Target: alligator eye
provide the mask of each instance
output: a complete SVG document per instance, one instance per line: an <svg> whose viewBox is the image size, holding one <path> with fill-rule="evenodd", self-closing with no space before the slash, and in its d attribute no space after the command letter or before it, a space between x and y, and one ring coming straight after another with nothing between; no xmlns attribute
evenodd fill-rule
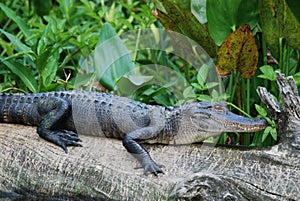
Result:
<svg viewBox="0 0 300 201"><path fill-rule="evenodd" d="M224 105L216 103L215 105L214 103L212 110L216 112L225 114L226 112L226 107Z"/></svg>

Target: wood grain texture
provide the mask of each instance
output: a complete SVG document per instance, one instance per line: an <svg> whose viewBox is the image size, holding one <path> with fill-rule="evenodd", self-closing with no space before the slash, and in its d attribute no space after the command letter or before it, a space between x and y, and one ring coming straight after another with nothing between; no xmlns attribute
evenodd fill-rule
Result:
<svg viewBox="0 0 300 201"><path fill-rule="evenodd" d="M225 148L215 148L211 146L202 145L175 146L147 145L146 148L157 162L165 165L165 174L156 177L151 175L144 176L141 169L133 169L139 164L122 146L121 141L113 139L100 138L81 136L84 147L69 148L69 154L65 154L61 149L39 138L34 127L9 124L0 124L0 187L2 197L9 195L31 197L48 197L64 199L70 198L83 200L100 199L123 200L171 200L182 198L202 200L300 200L299 192L300 160L298 156L288 156L286 152L281 152L277 146L267 150L250 150L244 151Z"/></svg>

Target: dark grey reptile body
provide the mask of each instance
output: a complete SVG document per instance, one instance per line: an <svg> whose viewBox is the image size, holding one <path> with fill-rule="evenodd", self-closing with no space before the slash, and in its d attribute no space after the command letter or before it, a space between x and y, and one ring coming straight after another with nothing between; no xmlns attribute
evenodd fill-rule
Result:
<svg viewBox="0 0 300 201"><path fill-rule="evenodd" d="M261 119L251 119L231 113L224 104L204 102L185 104L181 106L167 107L149 105L123 97L102 93L83 91L63 91L59 92L50 92L34 94L0 94L0 122L14 123L37 126L37 132L43 138L61 147L67 152L67 146L80 146L77 133L82 134L123 139L123 144L126 149L137 158L144 168L144 172L150 171L156 175L162 171L160 167L151 158L148 153L138 142L173 144L187 144L202 141L209 137L218 135L222 132L253 132L265 128L267 124L265 120Z"/></svg>
<svg viewBox="0 0 300 201"><path fill-rule="evenodd" d="M58 129L63 129L75 131L80 130L80 134L89 135L100 136L104 135L110 138L117 138L122 139L126 133L136 129L148 126L151 121L150 113L154 110L163 118L165 125L164 129L160 133L161 135L157 138L152 138L158 143L162 143L171 137L178 127L178 119L180 119L180 107L165 107L149 105L126 98L104 93L98 93L86 91L63 91L59 92L51 92L32 94L2 94L0 97L0 122L14 123L28 125L37 126L41 120L44 112L38 109L38 102L48 99L50 97L60 98L69 102L72 107L71 112L62 119L56 127ZM130 123L127 122L129 117L131 119ZM97 116L97 120L93 118ZM89 124L94 126L88 126Z"/></svg>

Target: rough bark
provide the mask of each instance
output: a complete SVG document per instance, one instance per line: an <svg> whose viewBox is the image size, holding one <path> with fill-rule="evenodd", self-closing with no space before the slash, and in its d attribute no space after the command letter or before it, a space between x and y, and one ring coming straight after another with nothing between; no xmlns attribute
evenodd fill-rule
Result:
<svg viewBox="0 0 300 201"><path fill-rule="evenodd" d="M279 88L280 96L282 103L282 107L278 102L270 93L268 93L266 89L260 86L257 90L262 101L265 105L268 111L270 117L276 122L277 130L279 134L280 138L279 139L279 143L281 143L281 147L288 150L293 150L293 152L299 153L300 149L300 99L296 85L295 81L292 76L291 76L286 79L284 75L276 71L277 79L277 84Z"/></svg>
<svg viewBox="0 0 300 201"><path fill-rule="evenodd" d="M282 136L279 144L269 149L258 149L244 150L224 148L197 144L184 146L174 146L150 145L146 147L156 162L164 165L165 174L156 177L151 175L144 176L141 169L134 169L138 164L134 158L123 148L120 140L81 136L84 147L74 147L69 149L69 153L65 154L61 149L39 138L34 127L8 124L0 124L0 198L31 199L42 196L51 198L83 200L170 200L281 200L300 200L300 187L299 183L300 173L300 159L298 153L299 137L297 129L299 125L299 98L294 88L279 79L283 78L278 74L279 83L287 87L280 87L283 103L282 109L267 91L261 88L258 90L263 100L267 105L272 116L278 123L284 122L284 125L278 125L278 133Z"/></svg>

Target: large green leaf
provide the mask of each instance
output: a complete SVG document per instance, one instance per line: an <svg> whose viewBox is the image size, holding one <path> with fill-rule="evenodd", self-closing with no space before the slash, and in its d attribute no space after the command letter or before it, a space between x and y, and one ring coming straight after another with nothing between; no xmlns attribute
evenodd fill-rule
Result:
<svg viewBox="0 0 300 201"><path fill-rule="evenodd" d="M248 24L252 28L258 23L259 17L259 0L249 0L245 1L239 0L208 0L206 5L207 11L208 29L211 36L217 45L221 45L221 44L231 33L235 28L244 24Z"/></svg>
<svg viewBox="0 0 300 201"><path fill-rule="evenodd" d="M157 6L157 11L156 15L157 19L161 22L166 29L174 31L182 34L192 39L202 46L205 51L212 57L216 57L216 52L215 45L211 37L208 32L206 25L199 22L195 16L195 15L199 17L196 12L197 12L193 6L193 15L191 8L191 0L153 0L158 7ZM192 5L195 6L195 4Z"/></svg>
<svg viewBox="0 0 300 201"><path fill-rule="evenodd" d="M58 66L59 55L59 51L57 48L56 50L51 52L51 56L50 54L49 56L46 61L47 61L46 64L40 73L41 79L42 77L43 87L48 88L53 81L56 75L57 70Z"/></svg>
<svg viewBox="0 0 300 201"><path fill-rule="evenodd" d="M14 21L18 26L21 31L22 31L26 38L29 38L31 35L32 34L29 28L23 19L16 14L16 12L11 9L3 4L4 3L0 3L0 7L6 15L6 16ZM34 43L29 44L31 45Z"/></svg>
<svg viewBox="0 0 300 201"><path fill-rule="evenodd" d="M25 44L20 41L17 37L7 32L2 29L0 29L0 33L1 32L9 39L12 44L16 45L17 51L20 52L27 52L31 51L30 47L29 47Z"/></svg>
<svg viewBox="0 0 300 201"><path fill-rule="evenodd" d="M135 66L131 57L130 53L119 37L114 29L109 23L105 23L103 27L94 53L95 69L97 73L97 78L100 82L103 85L109 89L112 90L116 88L116 84L120 78L129 72L134 72Z"/></svg>
<svg viewBox="0 0 300 201"><path fill-rule="evenodd" d="M261 10L260 15L263 32L264 35L268 44L275 53L279 48L279 38L285 38L288 45L294 48L300 49L300 23L295 16L291 10L287 5L285 1L279 0L261 0Z"/></svg>
<svg viewBox="0 0 300 201"><path fill-rule="evenodd" d="M300 5L299 1L291 0L285 0L287 4L297 19L299 23L300 21Z"/></svg>
<svg viewBox="0 0 300 201"><path fill-rule="evenodd" d="M16 75L19 77L28 88L31 92L37 92L37 83L34 76L30 73L33 72L25 66L17 62L13 61L4 61L3 63Z"/></svg>

